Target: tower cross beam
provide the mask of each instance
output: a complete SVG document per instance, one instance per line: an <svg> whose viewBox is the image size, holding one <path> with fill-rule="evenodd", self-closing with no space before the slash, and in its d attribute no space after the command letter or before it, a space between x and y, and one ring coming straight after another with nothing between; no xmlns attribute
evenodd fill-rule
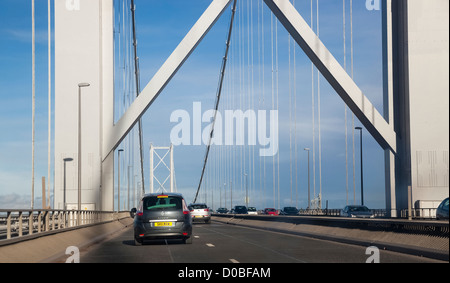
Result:
<svg viewBox="0 0 450 283"><path fill-rule="evenodd" d="M395 153L396 151L396 134L394 130L393 124L389 124L364 94L315 33L295 8L289 1L281 0L263 0L283 25L289 33L337 93L383 149L389 149Z"/></svg>

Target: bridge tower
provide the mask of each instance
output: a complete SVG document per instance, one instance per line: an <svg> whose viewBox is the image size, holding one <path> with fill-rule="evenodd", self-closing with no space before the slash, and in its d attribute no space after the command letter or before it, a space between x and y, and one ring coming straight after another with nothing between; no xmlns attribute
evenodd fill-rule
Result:
<svg viewBox="0 0 450 283"><path fill-rule="evenodd" d="M150 193L159 192L160 189L162 193L167 191L165 185L168 180L169 182L169 186L170 192L175 192L174 173L175 175L174 166L174 148L172 144L168 147L157 147L152 144L150 146ZM162 167L167 172L168 170L168 174L159 176L166 178L161 181L158 178L158 174L154 174L158 167ZM159 186L155 192L155 180L159 185ZM169 165L166 164L167 156L169 159Z"/></svg>
<svg viewBox="0 0 450 283"><path fill-rule="evenodd" d="M55 188L54 204L56 209L62 209L64 205L64 193L68 209L78 209L78 177L80 176L81 200L81 209L92 209L113 211L113 183L105 184L102 179L102 173L105 157L103 141L108 138L109 130L113 124L114 95L114 81L113 0L63 0L54 2L55 12ZM113 177L114 162L109 169L112 174L108 177ZM78 143L78 129L81 129L81 139ZM70 162L65 162L68 158L74 159ZM64 162L67 167L64 172ZM80 161L78 157L80 147ZM81 115L78 115L79 107Z"/></svg>
<svg viewBox="0 0 450 283"><path fill-rule="evenodd" d="M392 208L392 215L395 216L395 209L408 209L408 186L412 191L412 205L417 208L434 208L449 195L449 38L449 1L444 0L418 1L396 0L385 0L383 10L385 56L384 75L384 117L394 129L396 133L397 149L395 154L387 150L385 155L386 167L386 208Z"/></svg>

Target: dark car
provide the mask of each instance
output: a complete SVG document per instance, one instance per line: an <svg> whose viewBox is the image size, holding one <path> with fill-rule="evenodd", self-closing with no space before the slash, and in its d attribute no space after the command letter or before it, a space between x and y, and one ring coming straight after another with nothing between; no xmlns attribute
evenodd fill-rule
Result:
<svg viewBox="0 0 450 283"><path fill-rule="evenodd" d="M225 214L228 213L228 209L226 208L219 208L218 210L217 208L217 213L221 214Z"/></svg>
<svg viewBox="0 0 450 283"><path fill-rule="evenodd" d="M348 205L342 210L340 214L342 217L361 218L374 218L374 214L373 213L370 209L365 206L361 205Z"/></svg>
<svg viewBox="0 0 450 283"><path fill-rule="evenodd" d="M248 214L248 211L246 207L244 206L235 206L234 210L234 214Z"/></svg>
<svg viewBox="0 0 450 283"><path fill-rule="evenodd" d="M142 245L144 240L161 239L180 239L188 244L192 244L192 219L188 208L182 195L174 193L166 194L148 194L144 195L139 204L139 208L131 210L133 215L135 210L134 221L134 235L135 245Z"/></svg>
<svg viewBox="0 0 450 283"><path fill-rule="evenodd" d="M436 217L438 220L445 219L449 220L449 198L446 198L446 199L442 201L440 205L438 207L436 213Z"/></svg>
<svg viewBox="0 0 450 283"><path fill-rule="evenodd" d="M296 207L284 207L282 211L281 210L281 215L297 215L299 211Z"/></svg>

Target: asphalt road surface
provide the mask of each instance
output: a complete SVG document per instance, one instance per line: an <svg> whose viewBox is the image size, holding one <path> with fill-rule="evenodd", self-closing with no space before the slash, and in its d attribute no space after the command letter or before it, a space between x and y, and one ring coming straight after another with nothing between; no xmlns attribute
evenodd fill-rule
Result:
<svg viewBox="0 0 450 283"><path fill-rule="evenodd" d="M351 245L316 239L224 224L212 222L211 224L194 224L193 233L194 237L193 244L185 244L177 240L164 240L147 242L141 246L134 246L132 226L102 242L80 251L80 263L364 263L368 260L383 263L414 263L441 262L436 260L381 250L377 251L369 250L365 247Z"/></svg>

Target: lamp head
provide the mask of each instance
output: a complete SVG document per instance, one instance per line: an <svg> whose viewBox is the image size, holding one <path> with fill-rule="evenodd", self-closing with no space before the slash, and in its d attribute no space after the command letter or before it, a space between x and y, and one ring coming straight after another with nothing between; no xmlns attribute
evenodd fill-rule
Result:
<svg viewBox="0 0 450 283"><path fill-rule="evenodd" d="M88 83L80 83L79 82L78 87L88 87L91 85Z"/></svg>

